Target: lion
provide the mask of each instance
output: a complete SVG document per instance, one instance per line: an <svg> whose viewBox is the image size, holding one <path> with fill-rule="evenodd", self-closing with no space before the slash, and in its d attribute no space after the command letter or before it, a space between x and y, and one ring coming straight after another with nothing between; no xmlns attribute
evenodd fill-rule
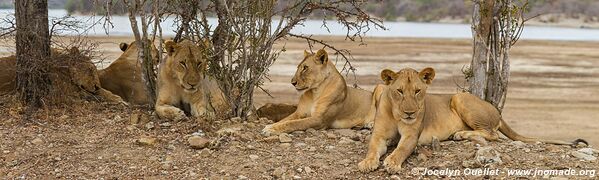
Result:
<svg viewBox="0 0 599 180"><path fill-rule="evenodd" d="M178 121L186 117L186 112L194 117L199 117L203 116L212 117L218 112L224 112L230 108L225 98L216 81L206 74L207 68L207 58L205 52L198 46L189 41L184 41L177 43L173 41L166 41L165 46L167 54L167 60L161 63L158 70L157 95L155 110L158 116L166 119Z"/></svg>
<svg viewBox="0 0 599 180"><path fill-rule="evenodd" d="M107 68L98 71L100 82L102 87L121 97L126 101L132 104L143 105L155 102L150 102L147 90L141 76L142 74L142 69L141 64L138 60L138 50L136 41L127 44L122 42L119 46L123 53L120 57L110 64ZM151 42L151 55L155 64L159 64L158 60L159 52Z"/></svg>
<svg viewBox="0 0 599 180"><path fill-rule="evenodd" d="M98 76L96 67L88 56L83 55L77 48L74 47L68 50L51 49L51 59L54 62L49 69L49 75L55 89L53 89L55 95L59 96L70 95L77 95L75 94L71 94L74 88L95 96L99 96L109 102L121 103L127 105L120 97L113 94L109 91L101 87ZM0 74L0 94L10 93L14 91L16 87L16 56L5 57L0 59L0 66L3 70Z"/></svg>
<svg viewBox="0 0 599 180"><path fill-rule="evenodd" d="M401 170L401 165L414 150L417 144L429 144L434 137L440 140L449 140L453 135L453 140L462 140L466 139L486 143L485 139L491 141L498 140L498 130L509 138L516 141L531 142L537 141L555 144L570 145L586 141L579 139L573 142L569 142L554 140L546 140L522 136L512 130L502 118L500 112L491 104L469 93L445 94L426 94L427 89L435 77L435 69L428 67L419 72L410 68L406 68L396 73L390 70L386 69L381 72L381 77L386 84L377 86L378 92L373 96L378 103L373 132L370 140L366 157L358 164L360 171L367 172L375 170L379 165L379 159L387 150L387 144L400 136L396 149L384 160L383 165L389 173L396 173Z"/></svg>
<svg viewBox="0 0 599 180"><path fill-rule="evenodd" d="M297 108L292 114L277 122L266 126L262 132L265 135L285 133L313 128L316 129L337 128L370 127L374 118L374 114L371 110L372 104L372 92L364 90L348 87L344 78L329 59L326 51L322 49L314 53L309 53L304 50L304 57L297 67L294 77L291 79L291 83L295 88L301 94Z"/></svg>

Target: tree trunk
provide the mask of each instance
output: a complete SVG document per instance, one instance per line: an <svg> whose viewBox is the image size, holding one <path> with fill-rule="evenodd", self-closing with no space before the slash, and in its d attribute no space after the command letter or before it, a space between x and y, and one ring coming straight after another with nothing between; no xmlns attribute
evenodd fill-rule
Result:
<svg viewBox="0 0 599 180"><path fill-rule="evenodd" d="M15 0L15 12L17 32L16 33L16 55L17 59L16 64L16 87L18 98L31 107L37 108L42 106L44 97L47 95L51 87L50 79L48 74L49 66L51 62L50 55L50 42L48 22L48 15L47 0Z"/></svg>
<svg viewBox="0 0 599 180"><path fill-rule="evenodd" d="M493 19L493 14L494 0L474 0L472 23L472 30L474 42L473 43L473 58L471 62L472 77L469 80L471 93L485 100L485 92L487 84L487 71L489 51L488 50L488 45Z"/></svg>

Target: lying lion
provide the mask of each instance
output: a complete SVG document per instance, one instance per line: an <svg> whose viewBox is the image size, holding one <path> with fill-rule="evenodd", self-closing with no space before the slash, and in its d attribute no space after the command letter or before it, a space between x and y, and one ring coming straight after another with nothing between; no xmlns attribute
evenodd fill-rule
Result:
<svg viewBox="0 0 599 180"><path fill-rule="evenodd" d="M167 60L161 63L158 70L157 95L157 100L155 106L155 110L158 116L171 120L179 120L186 117L185 111L195 117L206 116L212 117L218 112L223 112L228 111L229 107L216 81L206 76L207 62L206 56L201 48L190 41L185 41L178 43L168 40L165 44L167 55Z"/></svg>
<svg viewBox="0 0 599 180"><path fill-rule="evenodd" d="M372 93L368 91L347 87L346 82L333 63L329 60L327 52L322 49L313 54L304 51L304 59L299 63L295 74L290 83L302 94L300 98L296 110L290 115L276 123L266 126L263 130L263 134L267 135L274 134L285 133L312 128L318 129L329 128L350 128L358 126L370 126L374 117L372 98Z"/></svg>
<svg viewBox="0 0 599 180"><path fill-rule="evenodd" d="M528 142L534 142L538 141L547 143L569 145L574 144L570 142L551 140L546 140L521 136L511 129L502 118L498 110L488 102L482 100L475 96L468 93L448 94L435 94L427 95L426 91L435 76L435 71L431 68L426 68L419 72L413 69L407 68L396 73L390 70L383 70L381 76L387 86L380 85L381 90L373 96L378 103L374 127L366 158L359 163L359 169L364 172L374 171L379 165L379 159L387 150L387 142L400 136L397 147L384 161L383 165L389 173L395 173L400 171L402 163L414 150L417 144L429 144L435 136L440 140L448 140L452 135L454 140L466 139L478 141L492 140L498 140L498 130L512 140ZM573 143L584 142L585 141L579 139Z"/></svg>
<svg viewBox="0 0 599 180"><path fill-rule="evenodd" d="M119 58L110 64L107 68L103 69L98 72L100 82L102 87L121 97L126 101L133 104L143 105L146 104L155 103L149 101L148 94L141 76L142 72L141 64L138 60L138 50L136 41L129 44L122 42L119 46L123 53ZM158 63L158 51L152 43L151 53L152 57L156 64Z"/></svg>
<svg viewBox="0 0 599 180"><path fill-rule="evenodd" d="M101 87L98 76L96 67L88 56L83 55L77 48L72 48L68 50L52 49L50 58L55 63L51 63L49 69L49 75L54 88L56 88L51 90L57 96L79 96L81 92L85 92L86 95L93 95L97 97L100 97L109 102L113 102L127 104L120 97ZM13 93L16 87L16 56L5 57L0 58L0 81L0 94L4 94Z"/></svg>

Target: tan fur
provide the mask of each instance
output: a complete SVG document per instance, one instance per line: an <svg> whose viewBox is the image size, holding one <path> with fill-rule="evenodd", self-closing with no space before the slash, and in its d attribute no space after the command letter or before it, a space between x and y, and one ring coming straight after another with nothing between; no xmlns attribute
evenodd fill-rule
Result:
<svg viewBox="0 0 599 180"><path fill-rule="evenodd" d="M186 107L189 106L189 112L193 117L208 116L214 116L216 112L222 112L227 111L229 107L224 98L223 94L215 80L206 76L207 60L203 50L198 46L189 41L185 41L178 43L168 40L165 44L166 51L168 55L166 61L161 63L158 72L158 93L155 108L156 112L160 117L172 120L178 120L184 118Z"/></svg>
<svg viewBox="0 0 599 180"><path fill-rule="evenodd" d="M121 97L129 103L142 105L152 103L154 103L149 101L148 94L141 76L142 72L141 64L138 60L138 51L137 44L135 41L129 44L123 42L118 47L124 52L118 59L111 63L109 67L103 69L98 72L100 81L102 87ZM156 64L158 63L158 51L152 43L151 53L152 57Z"/></svg>
<svg viewBox="0 0 599 180"><path fill-rule="evenodd" d="M333 63L329 61L327 52L324 50L320 50L314 54L305 52L304 59L297 67L297 71L291 81L295 88L302 93L296 111L287 117L276 123L267 126L262 130L265 135L285 133L312 128L318 129L333 128L350 128L358 126L368 126L372 121L373 117L368 119L369 112L371 107L372 93L368 91L347 87L345 80L337 70Z"/></svg>
<svg viewBox="0 0 599 180"><path fill-rule="evenodd" d="M417 144L430 144L434 136L440 140L448 140L452 135L454 140L468 139L484 143L488 140L498 140L498 129L508 137L514 140L529 142L539 141L557 144L573 144L568 142L523 137L512 131L502 118L498 110L489 103L469 93L447 94L426 94L426 90L434 78L436 72L431 68L426 68L419 72L410 68L406 68L396 73L390 70L382 70L381 77L387 85L378 87L385 90L377 92L373 97L377 98L379 103L376 114L375 123L366 158L359 163L359 169L364 172L373 171L379 166L379 159L387 150L388 143L395 139L400 137L397 147L384 161L383 165L389 173L395 173L401 170L401 166L404 161L413 151Z"/></svg>
<svg viewBox="0 0 599 180"><path fill-rule="evenodd" d="M82 55L77 48L73 48L67 51L52 49L52 53L51 58L59 64L53 64L50 71L54 72L54 79L52 79L53 83L57 85L59 81L64 83L65 79L59 79L61 78L70 78L68 81L74 86L91 94L99 96L108 101L126 104L120 97L115 95L101 87L98 76L96 67L88 57ZM5 57L0 58L0 69L4 69L0 73L0 94L10 93L14 91L16 87L16 56ZM63 74L64 72L65 76L61 76L56 74Z"/></svg>
<svg viewBox="0 0 599 180"><path fill-rule="evenodd" d="M266 118L275 122L277 122L293 113L297 109L297 105L285 104L278 104L268 103L257 109L256 114L261 118Z"/></svg>

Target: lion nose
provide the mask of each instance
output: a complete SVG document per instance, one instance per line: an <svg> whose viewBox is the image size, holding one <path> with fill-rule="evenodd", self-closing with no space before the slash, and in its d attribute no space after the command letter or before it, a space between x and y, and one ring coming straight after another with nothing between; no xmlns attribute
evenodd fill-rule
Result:
<svg viewBox="0 0 599 180"><path fill-rule="evenodd" d="M294 86L298 85L297 84L297 81L293 81L290 83Z"/></svg>
<svg viewBox="0 0 599 180"><path fill-rule="evenodd" d="M405 114L409 116L411 116L416 112L414 111L404 111Z"/></svg>

